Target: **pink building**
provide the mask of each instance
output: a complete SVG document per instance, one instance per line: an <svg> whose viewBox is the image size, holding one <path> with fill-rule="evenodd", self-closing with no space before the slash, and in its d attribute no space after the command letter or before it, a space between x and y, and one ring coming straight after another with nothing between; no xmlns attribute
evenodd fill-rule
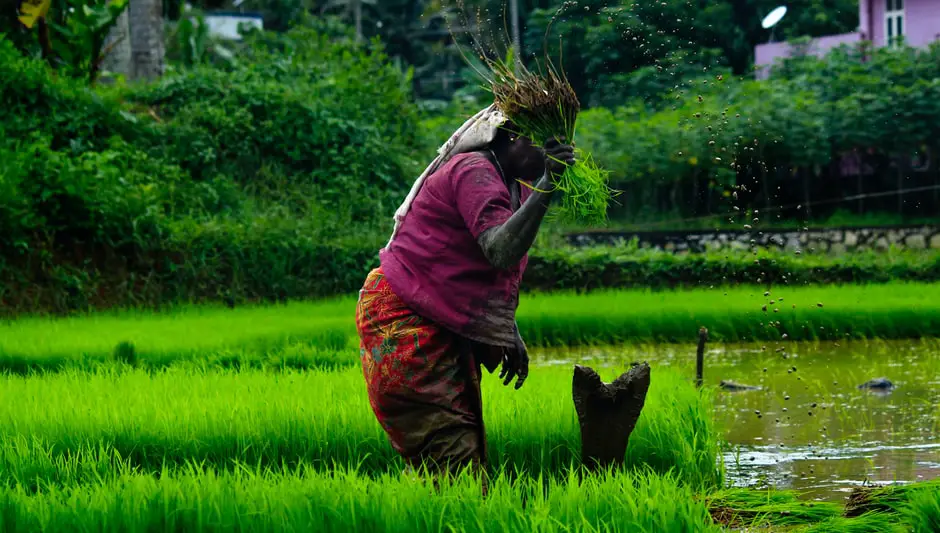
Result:
<svg viewBox="0 0 940 533"><path fill-rule="evenodd" d="M819 56L823 55L829 50L842 44L864 41L870 41L876 46L889 46L896 42L898 36L903 36L905 42L911 46L922 47L940 38L940 0L859 0L859 28L856 32L838 35L826 36L814 39L803 52ZM779 58L792 56L796 52L802 52L785 42L759 44L755 49L755 62L757 78L766 78L767 68Z"/></svg>

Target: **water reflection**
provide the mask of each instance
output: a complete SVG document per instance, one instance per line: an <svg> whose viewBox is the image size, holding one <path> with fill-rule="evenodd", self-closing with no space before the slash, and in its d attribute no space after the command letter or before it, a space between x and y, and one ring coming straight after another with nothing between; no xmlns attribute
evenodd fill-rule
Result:
<svg viewBox="0 0 940 533"><path fill-rule="evenodd" d="M705 385L716 387L724 380L761 389L733 392L718 390L716 416L730 447L724 458L731 483L740 486L773 486L804 491L809 498L836 500L857 485L916 481L940 477L940 340L898 342L794 343L731 345L710 348L706 355ZM694 345L654 345L639 347L602 347L576 350L544 350L534 353L540 364L567 365L577 361L604 367L626 367L631 361L648 360L655 367L673 367L694 379ZM889 379L896 388L889 392L858 389L859 385L881 376Z"/></svg>

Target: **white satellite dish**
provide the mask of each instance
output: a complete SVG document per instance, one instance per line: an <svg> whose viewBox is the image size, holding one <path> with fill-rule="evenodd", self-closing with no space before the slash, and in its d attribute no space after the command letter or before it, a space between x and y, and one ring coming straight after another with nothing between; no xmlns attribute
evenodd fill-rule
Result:
<svg viewBox="0 0 940 533"><path fill-rule="evenodd" d="M768 29L774 26L783 18L787 11L787 6L779 6L773 10L763 19L761 24L764 29Z"/></svg>

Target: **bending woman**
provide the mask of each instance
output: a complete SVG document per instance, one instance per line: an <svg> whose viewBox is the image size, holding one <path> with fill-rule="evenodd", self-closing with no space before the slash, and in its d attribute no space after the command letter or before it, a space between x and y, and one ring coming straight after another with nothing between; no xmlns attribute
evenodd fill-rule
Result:
<svg viewBox="0 0 940 533"><path fill-rule="evenodd" d="M500 376L506 386L516 377L515 389L521 388L528 375L528 354L515 321L521 277L532 245L552 197L553 179L574 161L573 147L551 139L542 150L528 139L511 133L514 128L493 105L469 119L439 151L439 156L417 181L396 216L395 229L387 246L380 253L380 267L370 272L360 293L356 319L361 342L361 361L372 409L397 452L414 468L424 464L435 470L453 472L467 465L481 471L487 462L480 390L481 365L491 373L502 364Z"/></svg>

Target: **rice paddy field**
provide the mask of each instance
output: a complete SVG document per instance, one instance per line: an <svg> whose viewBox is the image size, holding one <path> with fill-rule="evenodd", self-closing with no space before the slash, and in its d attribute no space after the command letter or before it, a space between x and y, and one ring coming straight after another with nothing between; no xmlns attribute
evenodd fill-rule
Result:
<svg viewBox="0 0 940 533"><path fill-rule="evenodd" d="M516 391L484 376L484 406L492 465L489 497L482 498L477 481L468 475L435 486L423 476L406 473L370 411L358 362L352 299L251 308L187 307L159 313L128 311L59 318L30 317L0 323L0 531L622 531L679 532L759 529L771 531L939 531L940 511L940 341L940 289L933 285L898 284L874 287L716 289L684 292L619 292L527 296L520 309L520 325L533 350L532 370L524 388ZM621 471L589 474L579 468L579 429L570 394L572 364L591 364L608 381L641 359L652 365L652 386ZM710 331L703 389L694 388L694 340L701 325ZM898 389L882 396L855 388L859 383L881 375L892 379ZM729 393L717 386L722 379L757 386L761 389Z"/></svg>

